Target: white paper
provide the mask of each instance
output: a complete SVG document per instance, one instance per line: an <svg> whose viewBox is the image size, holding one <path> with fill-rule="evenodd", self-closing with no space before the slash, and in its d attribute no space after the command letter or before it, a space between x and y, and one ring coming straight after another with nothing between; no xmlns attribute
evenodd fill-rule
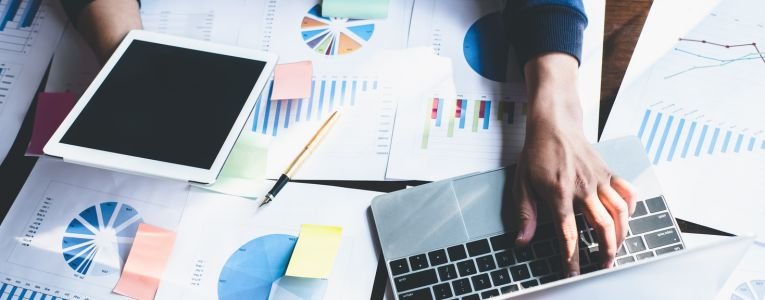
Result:
<svg viewBox="0 0 765 300"><path fill-rule="evenodd" d="M472 51L480 45L473 37L481 36L494 47L502 48L508 38L503 33L503 17L501 13L505 1L419 0L415 2L408 47L432 47L436 54L451 59L453 80L456 94L442 92L450 89L447 83L424 93L403 94L399 103L390 158L386 178L436 180L473 172L497 168L515 162L522 148L525 131L526 92L514 51L509 45L507 51L482 51L482 55L474 56ZM603 30L605 7L605 1L587 1L586 6L589 22L585 33L582 65L580 69L580 94L584 115L585 134L593 143L597 137ZM456 111L459 104L460 109L459 118ZM443 73L431 76L447 75Z"/></svg>
<svg viewBox="0 0 765 300"><path fill-rule="evenodd" d="M374 56L385 50L406 48L412 0L390 0L389 16L381 20L349 20L345 18L323 18L319 12L319 0L250 0L245 10L250 13L239 40L239 45L277 53L281 63L309 60L314 64L311 98L274 101L269 101L270 83L262 94L247 128L259 134L270 135L274 138L269 155L268 177L275 178L279 176L325 119L336 109L343 109L343 114L322 143L294 176L299 179L384 180L397 104L390 94L390 84L380 79L380 71L368 68Z"/></svg>
<svg viewBox="0 0 765 300"><path fill-rule="evenodd" d="M0 227L0 285L7 284L6 293L16 286L16 295L34 293L69 299L85 299L124 298L110 293L119 277L139 223L143 222L175 231L185 207L189 186L183 182L155 179L112 172L41 158L37 163L24 186Z"/></svg>
<svg viewBox="0 0 765 300"><path fill-rule="evenodd" d="M761 101L765 91L765 61L762 47L765 43L765 3L756 0L738 1L658 1L652 9L622 86L602 136L606 139L635 134L641 138L673 212L676 217L735 234L756 233L761 242L765 234L765 203L761 200L765 191L765 117L765 102Z"/></svg>
<svg viewBox="0 0 765 300"><path fill-rule="evenodd" d="M219 0L215 1L193 0L143 0L140 13L144 30L227 44L236 44L239 34L239 28L245 12L240 8L244 5L244 0ZM91 48L85 41L77 30L70 24L56 49L45 90L49 92L60 92L69 91L75 93L79 97L90 84L100 69L100 64Z"/></svg>
<svg viewBox="0 0 765 300"><path fill-rule="evenodd" d="M40 3L39 9L35 12L31 0L3 1L0 5L0 11L3 15L0 19L4 19L5 13L10 3L20 2L17 12L13 18L7 22L0 32L0 162L3 161L15 140L19 129L34 97L55 48L60 38L65 23L59 2L55 0L45 0ZM0 28L5 23L0 20ZM25 23L24 20L30 20L32 23Z"/></svg>
<svg viewBox="0 0 765 300"><path fill-rule="evenodd" d="M279 274L266 257L281 255L287 259L292 251L266 242L277 235L288 235L296 238L301 224L317 224L343 227L343 235L332 272L328 280L325 299L365 299L370 297L378 261L368 211L371 199L381 193L296 183L289 183L275 200L266 206L258 208L259 202L195 189L191 191L189 202L179 230L175 248L157 295L157 299L260 299L269 295L272 281L282 277L286 267ZM239 269L253 272L248 275Z"/></svg>

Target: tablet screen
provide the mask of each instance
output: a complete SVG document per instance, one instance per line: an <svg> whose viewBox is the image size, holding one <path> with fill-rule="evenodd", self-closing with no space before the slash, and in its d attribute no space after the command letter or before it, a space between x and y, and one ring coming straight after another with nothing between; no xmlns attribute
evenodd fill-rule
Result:
<svg viewBox="0 0 765 300"><path fill-rule="evenodd" d="M266 64L266 62L136 40L134 40L97 90L87 105L61 139L61 143L205 169L210 169Z"/></svg>

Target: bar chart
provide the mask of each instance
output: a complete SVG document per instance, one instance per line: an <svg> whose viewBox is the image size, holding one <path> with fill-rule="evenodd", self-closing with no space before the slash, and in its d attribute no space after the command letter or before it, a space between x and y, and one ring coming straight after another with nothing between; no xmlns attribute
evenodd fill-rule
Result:
<svg viewBox="0 0 765 300"><path fill-rule="evenodd" d="M718 124L690 115L668 112L649 108L645 110L637 135L643 142L653 164L667 163L673 160L707 156L733 154L749 152L760 152L765 154L765 141L763 137L763 131L755 131L737 128L733 125Z"/></svg>
<svg viewBox="0 0 765 300"><path fill-rule="evenodd" d="M455 131L475 133L500 128L522 127L524 123L518 123L518 118L526 118L527 104L523 102L504 101L483 99L473 100L459 98L451 100L436 97L429 101L426 113L421 148L428 149L431 139L431 133L437 131L436 135L448 138L455 138Z"/></svg>
<svg viewBox="0 0 765 300"><path fill-rule="evenodd" d="M82 297L63 290L42 286L38 284L16 279L0 274L2 277L0 283L0 299L40 300L79 299L87 299L86 297Z"/></svg>
<svg viewBox="0 0 765 300"><path fill-rule="evenodd" d="M36 20L44 16L43 0L11 0L0 2L0 50L16 53L24 53L30 47L35 34Z"/></svg>

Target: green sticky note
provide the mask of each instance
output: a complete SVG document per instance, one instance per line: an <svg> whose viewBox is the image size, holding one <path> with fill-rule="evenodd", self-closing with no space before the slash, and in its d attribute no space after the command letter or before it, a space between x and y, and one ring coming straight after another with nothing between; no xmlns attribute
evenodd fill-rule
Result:
<svg viewBox="0 0 765 300"><path fill-rule="evenodd" d="M213 185L198 186L202 188L221 193L248 198L256 198L262 195L265 188L263 184L265 179L268 149L270 141L267 136L259 135L244 130L240 135L224 165L218 178Z"/></svg>
<svg viewBox="0 0 765 300"><path fill-rule="evenodd" d="M322 16L327 17L336 17L360 19L381 19L387 17L388 13L389 0L366 0L362 1L358 0L324 0L322 3Z"/></svg>

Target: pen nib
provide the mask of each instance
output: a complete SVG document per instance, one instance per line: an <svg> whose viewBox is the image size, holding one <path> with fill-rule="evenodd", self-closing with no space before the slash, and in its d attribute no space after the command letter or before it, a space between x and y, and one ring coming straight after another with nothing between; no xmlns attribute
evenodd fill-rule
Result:
<svg viewBox="0 0 765 300"><path fill-rule="evenodd" d="M265 206L263 205L267 204L272 201L272 196L269 194L267 194L264 198L260 205L258 206L260 207Z"/></svg>

